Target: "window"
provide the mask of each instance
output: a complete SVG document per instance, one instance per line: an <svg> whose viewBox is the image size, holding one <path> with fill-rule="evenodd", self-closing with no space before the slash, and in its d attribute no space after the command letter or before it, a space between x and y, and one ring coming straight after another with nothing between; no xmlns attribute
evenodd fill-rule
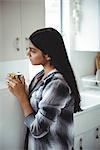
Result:
<svg viewBox="0 0 100 150"><path fill-rule="evenodd" d="M70 59L70 0L45 0L45 26L48 27L52 27L56 29L62 34L64 41L67 51L67 52Z"/></svg>
<svg viewBox="0 0 100 150"><path fill-rule="evenodd" d="M45 26L48 27L52 27L56 29L60 32L61 32L61 23L60 19L61 13L60 4L60 0L45 0Z"/></svg>

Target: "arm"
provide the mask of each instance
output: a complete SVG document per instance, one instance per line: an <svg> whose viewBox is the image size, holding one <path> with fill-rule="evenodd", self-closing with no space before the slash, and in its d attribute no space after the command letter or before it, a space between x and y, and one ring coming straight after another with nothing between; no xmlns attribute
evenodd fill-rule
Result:
<svg viewBox="0 0 100 150"><path fill-rule="evenodd" d="M33 137L38 138L40 138L46 135L49 131L50 125L54 122L55 122L56 117L60 114L62 107L63 109L68 101L69 101L68 96L70 94L70 90L68 86L60 80L58 79L56 79L47 84L43 91L42 95L42 99L39 104L39 108L38 112L35 116L32 114L26 117L25 118L25 122L24 120L25 125L29 128L31 133Z"/></svg>

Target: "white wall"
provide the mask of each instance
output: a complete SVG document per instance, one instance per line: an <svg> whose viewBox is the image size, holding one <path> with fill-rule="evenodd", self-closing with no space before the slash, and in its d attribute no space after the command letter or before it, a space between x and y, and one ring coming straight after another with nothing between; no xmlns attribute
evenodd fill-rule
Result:
<svg viewBox="0 0 100 150"><path fill-rule="evenodd" d="M6 80L7 76L7 74L12 72L16 73L19 72L23 74L26 78L28 81L29 75L29 63L27 59L22 59L24 60L14 60L10 61L0 62L0 81L2 81Z"/></svg>
<svg viewBox="0 0 100 150"><path fill-rule="evenodd" d="M81 86L81 81L80 83L81 76L92 74L96 73L95 72L95 62L96 52L92 52L88 51L90 52L84 51L76 51L75 48L75 35L73 23L72 18L72 14L71 16L71 38L70 42L71 40L70 45L70 61L72 65L73 69L75 73L76 78L79 86ZM72 7L71 9L71 15L72 13Z"/></svg>
<svg viewBox="0 0 100 150"><path fill-rule="evenodd" d="M0 55L2 55L1 51L2 52L1 48L2 46L2 23L1 25L2 19L2 5L1 4L2 2L0 0Z"/></svg>
<svg viewBox="0 0 100 150"><path fill-rule="evenodd" d="M29 59L29 80L31 81L36 74L43 70L43 66L39 65L32 65Z"/></svg>
<svg viewBox="0 0 100 150"><path fill-rule="evenodd" d="M82 52L78 51L74 51L72 48L71 51L71 63L76 76L76 78L78 82L79 86L81 82L80 81L81 77L85 75L94 74L95 72L95 62L96 52L84 52L80 51Z"/></svg>

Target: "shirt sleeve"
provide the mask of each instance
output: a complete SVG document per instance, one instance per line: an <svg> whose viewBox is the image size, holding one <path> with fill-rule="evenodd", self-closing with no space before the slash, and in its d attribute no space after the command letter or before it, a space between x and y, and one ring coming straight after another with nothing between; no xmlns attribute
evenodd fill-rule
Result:
<svg viewBox="0 0 100 150"><path fill-rule="evenodd" d="M70 90L69 86L60 80L58 79L54 80L53 80L47 84L43 91L42 95L42 99L39 103L39 109L36 115L34 117L34 114L30 114L29 116L25 117L25 121L24 122L26 126L30 129L30 133L31 133L33 137L38 138L40 138L46 135L49 131L50 125L54 122L55 122L56 117L60 114L62 107L63 109L68 101L69 103L69 95L71 91Z"/></svg>

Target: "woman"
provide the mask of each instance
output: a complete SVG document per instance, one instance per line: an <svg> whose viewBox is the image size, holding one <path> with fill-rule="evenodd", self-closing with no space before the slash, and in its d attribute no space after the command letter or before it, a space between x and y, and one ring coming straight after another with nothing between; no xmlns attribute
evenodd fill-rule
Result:
<svg viewBox="0 0 100 150"><path fill-rule="evenodd" d="M29 41L29 46L28 55L30 60L33 65L41 65L45 68L35 76L31 82L29 86L29 94L25 91L25 87L19 79L13 79L9 78L8 85L9 89L18 99L24 113L25 118L24 122L28 129L25 144L25 149L32 150L73 150L73 137L74 139L73 130L73 113L81 110L79 105L80 101L79 93L77 87L77 86L73 72L67 56L65 46L62 37L58 31L52 28L45 28L36 31L29 37L30 43Z"/></svg>

